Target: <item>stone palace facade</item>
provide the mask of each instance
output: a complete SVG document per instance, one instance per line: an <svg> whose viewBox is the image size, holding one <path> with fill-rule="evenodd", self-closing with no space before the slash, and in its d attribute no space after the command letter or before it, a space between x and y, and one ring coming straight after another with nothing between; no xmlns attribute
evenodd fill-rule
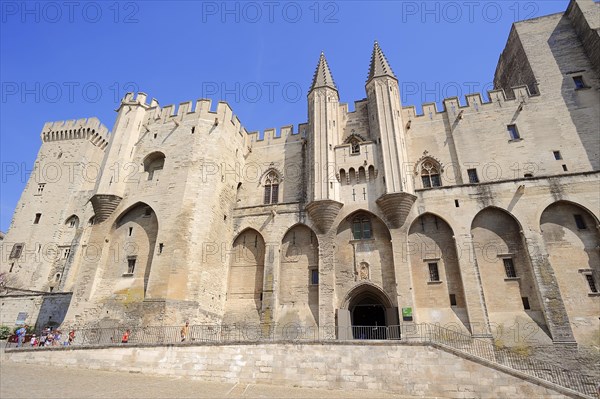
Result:
<svg viewBox="0 0 600 399"><path fill-rule="evenodd" d="M488 100L477 94L443 100L443 107L424 103L421 114L400 102L399 81L378 43L374 44L363 99L355 102L353 112L343 103L324 55L320 56L308 96L307 123L248 133L227 103L201 100L162 107L143 93L125 95L111 132L95 118L45 123L41 133L42 143L35 166L2 244L3 324L14 324L14 313L28 306L23 295L30 291L57 299L53 311L29 310L30 324L107 325L177 325L181 323L326 326L390 326L402 323L438 323L478 337L496 335L509 341L535 338L538 343L598 344L600 297L599 223L600 117L600 46L598 4L590 0L573 0L565 12L515 23L498 63Z"/></svg>

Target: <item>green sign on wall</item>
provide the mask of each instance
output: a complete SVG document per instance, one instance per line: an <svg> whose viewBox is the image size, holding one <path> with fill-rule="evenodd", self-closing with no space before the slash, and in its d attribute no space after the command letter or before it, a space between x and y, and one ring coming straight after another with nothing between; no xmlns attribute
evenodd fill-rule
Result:
<svg viewBox="0 0 600 399"><path fill-rule="evenodd" d="M403 307L402 309L402 313L403 321L412 321L412 308L410 307Z"/></svg>

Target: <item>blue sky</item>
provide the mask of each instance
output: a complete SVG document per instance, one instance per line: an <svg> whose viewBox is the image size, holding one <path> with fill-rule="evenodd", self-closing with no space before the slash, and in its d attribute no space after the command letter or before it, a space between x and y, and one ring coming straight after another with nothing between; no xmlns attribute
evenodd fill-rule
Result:
<svg viewBox="0 0 600 399"><path fill-rule="evenodd" d="M442 98L490 89L496 64L513 22L565 11L568 0L510 1L332 1L168 2L164 1L82 2L36 2L0 1L0 155L2 167L0 199L0 230L6 232L40 145L39 133L45 122L96 116L111 130L115 120L118 103L127 91L143 91L158 100L161 106L205 97L227 101L249 131L306 122L306 95L321 51L325 52L343 102L352 103L365 97L364 87L374 39L379 42L400 82L403 104L420 106L424 102L441 102Z"/></svg>

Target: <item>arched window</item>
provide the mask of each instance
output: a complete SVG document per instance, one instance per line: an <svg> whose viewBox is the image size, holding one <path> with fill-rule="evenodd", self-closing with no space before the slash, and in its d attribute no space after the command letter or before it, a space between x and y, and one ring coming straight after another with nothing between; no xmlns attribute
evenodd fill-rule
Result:
<svg viewBox="0 0 600 399"><path fill-rule="evenodd" d="M441 184L440 171L441 168L439 164L429 159L427 159L422 162L421 167L421 176L422 180L423 188L439 187L443 185Z"/></svg>
<svg viewBox="0 0 600 399"><path fill-rule="evenodd" d="M148 155L144 160L144 171L148 173L148 180L158 180L158 171L162 170L164 166L165 155L160 152L155 152Z"/></svg>
<svg viewBox="0 0 600 399"><path fill-rule="evenodd" d="M364 215L360 215L353 219L352 227L353 239L357 240L366 239L370 239L372 236L371 222L369 218Z"/></svg>
<svg viewBox="0 0 600 399"><path fill-rule="evenodd" d="M69 228L77 228L79 223L79 220L77 216L74 215L67 219L66 224Z"/></svg>
<svg viewBox="0 0 600 399"><path fill-rule="evenodd" d="M274 204L278 203L279 179L279 175L274 171L270 171L265 179L264 188L264 204Z"/></svg>
<svg viewBox="0 0 600 399"><path fill-rule="evenodd" d="M346 173L344 169L341 169L339 174L340 176L340 181L341 185L343 185L347 184L346 180L347 178Z"/></svg>
<svg viewBox="0 0 600 399"><path fill-rule="evenodd" d="M358 140L354 138L350 142L350 154L352 155L356 155L360 154L360 144Z"/></svg>

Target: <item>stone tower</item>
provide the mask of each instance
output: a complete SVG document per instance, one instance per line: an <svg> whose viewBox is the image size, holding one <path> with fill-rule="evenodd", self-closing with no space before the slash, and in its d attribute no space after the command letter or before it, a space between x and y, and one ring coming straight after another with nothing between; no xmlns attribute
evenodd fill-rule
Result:
<svg viewBox="0 0 600 399"><path fill-rule="evenodd" d="M415 199L413 182L409 172L405 133L405 124L403 120L398 81L377 41L374 44L366 87L370 130L372 137L381 144L382 151L379 151L378 164L382 167L384 174L384 191L377 201L392 226L400 226L410 210Z"/></svg>
<svg viewBox="0 0 600 399"><path fill-rule="evenodd" d="M309 180L307 210L322 232L326 232L343 205L340 201L339 194L339 188L335 176L335 156L334 147L340 143L339 122L340 113L339 95L326 59L324 53L321 53L308 96L308 157L311 168Z"/></svg>

